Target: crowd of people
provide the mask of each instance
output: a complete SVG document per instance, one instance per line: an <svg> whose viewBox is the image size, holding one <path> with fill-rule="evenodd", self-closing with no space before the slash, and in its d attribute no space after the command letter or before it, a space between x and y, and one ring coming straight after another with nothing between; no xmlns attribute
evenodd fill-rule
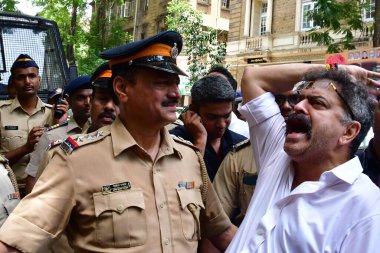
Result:
<svg viewBox="0 0 380 253"><path fill-rule="evenodd" d="M379 98L380 74L352 65L290 64L254 67L246 67L238 90L238 83L227 69L221 66L214 66L192 86L190 106L177 119L176 110L181 97L179 87L180 77L187 74L176 65L176 58L183 47L181 35L171 30L102 52L99 56L106 61L89 76L79 76L62 89L53 90L49 95L49 103L44 103L37 95L40 83L39 67L29 54L22 54L14 61L8 83L9 99L0 103L0 190L2 205L0 212L0 252L210 252L266 252L270 253L285 252L376 252L380 246L377 236L380 232L380 106L370 93ZM364 150L358 149L372 126L375 135Z"/></svg>

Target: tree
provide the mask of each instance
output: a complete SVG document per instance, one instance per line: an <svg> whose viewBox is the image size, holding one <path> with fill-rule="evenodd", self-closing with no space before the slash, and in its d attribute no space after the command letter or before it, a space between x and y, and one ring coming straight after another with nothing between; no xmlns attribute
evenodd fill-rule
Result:
<svg viewBox="0 0 380 253"><path fill-rule="evenodd" d="M95 9L91 16L90 29L86 36L86 50L81 50L82 54L78 62L81 70L85 72L91 72L105 60L98 58L99 53L107 49L123 44L132 40L132 36L124 31L125 20L119 16L117 5L118 7L122 4L122 0L96 0L94 3ZM107 12L107 10L115 10L111 12Z"/></svg>
<svg viewBox="0 0 380 253"><path fill-rule="evenodd" d="M85 36L84 38L85 32L83 28L85 13L86 7L87 9L87 4L85 0L34 0L33 3L38 6L42 7L44 9L38 14L41 16L55 21L59 27L62 41L66 53L66 57L70 65L76 65L76 60L75 51L77 46L84 42Z"/></svg>
<svg viewBox="0 0 380 253"><path fill-rule="evenodd" d="M222 63L226 54L225 44L217 42L217 30L211 28L207 28L202 25L202 14L198 11L193 9L188 1L182 0L171 0L168 4L167 10L168 14L166 18L166 23L169 29L179 32L183 36L185 56L186 54L188 57L188 69L190 73L190 86L200 77L204 76L210 66L213 65Z"/></svg>
<svg viewBox="0 0 380 253"><path fill-rule="evenodd" d="M19 10L17 10L16 6L18 3L18 1L14 0L3 0L1 1L0 2L0 11L9 12L16 12Z"/></svg>
<svg viewBox="0 0 380 253"><path fill-rule="evenodd" d="M314 20L315 29L310 30L311 39L319 45L324 45L328 47L327 52L332 53L340 52L343 50L350 50L355 48L354 41L354 31L363 31L364 24L362 15L364 10L369 8L370 0L363 1L353 0L345 0L341 1L337 0L315 0L316 3L314 9L307 14L311 18ZM342 38L339 40L334 40L333 36Z"/></svg>

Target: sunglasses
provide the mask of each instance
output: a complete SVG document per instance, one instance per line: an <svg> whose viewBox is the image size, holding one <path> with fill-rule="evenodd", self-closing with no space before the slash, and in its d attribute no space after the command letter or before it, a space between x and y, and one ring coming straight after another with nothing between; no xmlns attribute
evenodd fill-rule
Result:
<svg viewBox="0 0 380 253"><path fill-rule="evenodd" d="M298 94L294 94L292 95L287 96L285 95L275 95L275 100L278 105L281 106L286 102L288 102L290 106L293 106L297 104L300 100L300 96Z"/></svg>
<svg viewBox="0 0 380 253"><path fill-rule="evenodd" d="M356 118L351 108L344 97L341 94L333 82L329 82L328 84L327 82L325 86L318 84L318 87L323 88L325 88L332 87L334 91L335 91L342 101L347 109L352 119L355 120ZM303 84L301 85L301 89L297 89L297 93L300 94L301 90L306 89L313 87L313 86L315 82L313 81L303 81Z"/></svg>

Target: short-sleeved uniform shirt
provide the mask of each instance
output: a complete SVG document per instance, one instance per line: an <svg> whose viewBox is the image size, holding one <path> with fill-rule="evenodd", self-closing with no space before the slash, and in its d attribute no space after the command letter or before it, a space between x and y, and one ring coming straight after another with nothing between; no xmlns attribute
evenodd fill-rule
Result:
<svg viewBox="0 0 380 253"><path fill-rule="evenodd" d="M224 134L221 139L221 143L220 148L221 148L222 158L220 158L211 145L212 144L207 143L205 148L204 159L210 179L213 181L219 167L223 159L232 148L236 144L247 139L246 137L232 131L227 128ZM182 138L193 143L194 141L192 135L188 132L184 126L178 126L170 130L170 133L174 135Z"/></svg>
<svg viewBox="0 0 380 253"><path fill-rule="evenodd" d="M16 188L16 183L12 184L11 178L13 173L8 164L6 159L0 155L0 206L1 204L0 213L0 228L2 225L20 201L19 194Z"/></svg>
<svg viewBox="0 0 380 253"><path fill-rule="evenodd" d="M43 103L41 99L39 98L34 112L30 115L23 110L17 98L14 99L2 104L0 108L0 152L8 152L24 145L27 141L29 132L31 131L33 127L39 126L43 126L52 122L52 106L48 104ZM18 181L21 182L26 178L25 169L30 158L29 154L23 157L16 163L12 167Z"/></svg>
<svg viewBox="0 0 380 253"><path fill-rule="evenodd" d="M57 147L53 158L38 180L31 194L25 197L7 220L0 232L0 240L25 252L43 252L62 231L66 227L69 240L76 252L196 252L201 231L203 235L217 235L229 227L231 223L223 210L210 182L200 168L199 157L191 147L174 141L165 128L161 132L161 144L155 161L139 146L118 118L111 126L104 127L93 133L81 136L69 137L62 145L62 150ZM201 192L206 185L208 189L203 202Z"/></svg>
<svg viewBox="0 0 380 253"><path fill-rule="evenodd" d="M239 226L245 215L255 188L257 177L257 171L252 148L248 139L236 145L226 156L220 166L213 182L213 185L216 192L226 213L235 225Z"/></svg>
<svg viewBox="0 0 380 253"><path fill-rule="evenodd" d="M48 128L44 134L40 137L39 142L35 145L35 149L30 155L30 160L26 167L25 172L29 176L36 177L40 164L41 164L45 154L51 145L55 145L55 143L60 143L64 141L68 136L72 135L79 134L87 130L89 125L87 123L82 129L76 122L72 117L69 120L55 126Z"/></svg>

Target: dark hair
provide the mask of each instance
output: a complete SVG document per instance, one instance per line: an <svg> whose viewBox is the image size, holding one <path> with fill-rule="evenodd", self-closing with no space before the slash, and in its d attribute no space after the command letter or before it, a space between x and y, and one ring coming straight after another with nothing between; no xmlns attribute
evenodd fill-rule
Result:
<svg viewBox="0 0 380 253"><path fill-rule="evenodd" d="M235 92L232 88L229 82L224 78L220 76L207 76L198 80L193 86L191 90L192 106L198 111L199 107L208 103L213 102L211 103L218 102L233 102L235 98Z"/></svg>
<svg viewBox="0 0 380 253"><path fill-rule="evenodd" d="M128 64L119 64L113 67L112 68L112 76L110 79L110 84L108 87L110 94L112 94L113 102L117 105L119 105L119 101L113 89L113 83L114 79L116 76L120 76L124 78L129 82L133 84L137 83L136 82L136 74L138 70L140 67L137 68L133 66L129 66Z"/></svg>
<svg viewBox="0 0 380 253"><path fill-rule="evenodd" d="M345 116L342 120L342 124L344 124L356 120L362 125L359 133L350 145L350 157L352 158L367 134L373 122L373 118L375 106L369 97L367 89L363 83L351 77L347 71L341 69L328 71L320 69L315 69L305 75L303 80L314 81L322 79L328 79L334 82L337 86L338 91L344 99L354 115L355 119L350 116L349 110L342 100L341 103L344 108Z"/></svg>
<svg viewBox="0 0 380 253"><path fill-rule="evenodd" d="M237 82L229 71L224 67L220 65L215 65L211 67L207 74L208 75L213 72L215 72L219 73L223 75L227 78L228 81L231 85L234 91L238 90L237 89Z"/></svg>

